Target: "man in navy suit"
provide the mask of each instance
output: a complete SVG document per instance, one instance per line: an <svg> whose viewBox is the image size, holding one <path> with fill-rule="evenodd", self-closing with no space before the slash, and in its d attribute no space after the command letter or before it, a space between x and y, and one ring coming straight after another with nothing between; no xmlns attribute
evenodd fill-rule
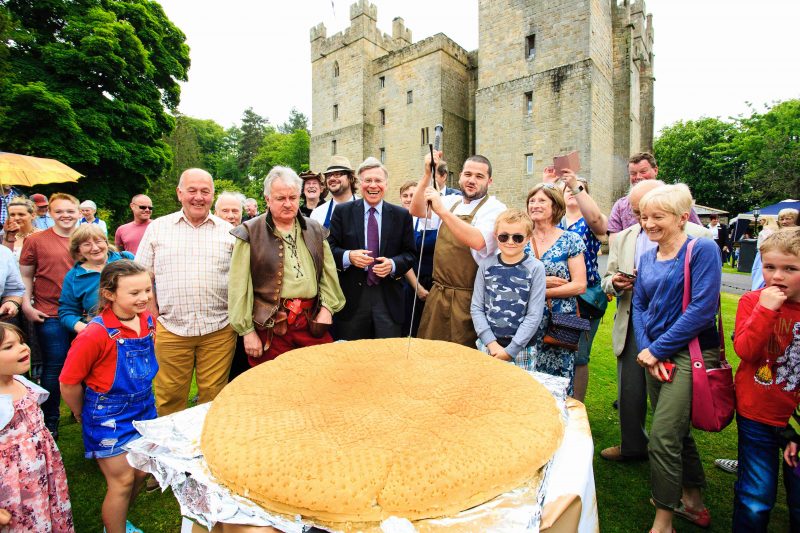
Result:
<svg viewBox="0 0 800 533"><path fill-rule="evenodd" d="M405 208L384 201L388 178L388 171L375 157L369 157L358 167L357 174L359 178L362 200L340 204L333 212L328 240L339 272L340 284L346 298L346 306L335 317L336 338L346 340L398 337L402 335L401 328L404 318L403 290L401 280L414 262L415 247L411 216Z"/></svg>

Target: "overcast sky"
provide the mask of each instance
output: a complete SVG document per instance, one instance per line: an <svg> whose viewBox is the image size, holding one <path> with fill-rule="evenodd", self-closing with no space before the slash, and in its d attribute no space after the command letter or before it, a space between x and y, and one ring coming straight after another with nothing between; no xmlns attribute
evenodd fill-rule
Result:
<svg viewBox="0 0 800 533"><path fill-rule="evenodd" d="M648 0L645 8L653 14L655 34L655 131L678 120L688 120L706 116L725 118L748 112L746 101L761 109L770 102L800 97L800 0ZM353 0L173 0L160 0L168 16L187 36L192 61L188 83L183 84L180 112L199 118L211 118L226 127L239 123L243 110L250 107L276 125L284 121L293 105L310 117L311 107L310 27L324 21L329 37L349 26L349 7ZM391 19L402 16L415 42L441 31L470 52L478 47L478 0L371 0L378 8L378 28L391 35Z"/></svg>

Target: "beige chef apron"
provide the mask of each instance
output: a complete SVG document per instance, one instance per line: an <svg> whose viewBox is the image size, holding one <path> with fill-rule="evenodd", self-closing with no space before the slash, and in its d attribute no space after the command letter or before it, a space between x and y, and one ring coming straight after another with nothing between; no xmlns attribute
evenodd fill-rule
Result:
<svg viewBox="0 0 800 533"><path fill-rule="evenodd" d="M471 317L470 307L474 283L478 268L470 248L460 243L446 225L442 224L439 229L434 256L433 275L433 285L426 300L425 306L421 319L418 334L419 338L450 341L474 348L477 337ZM470 224L478 211L489 198L487 193L469 215L457 215L460 220ZM449 211L454 211L461 202L459 199Z"/></svg>

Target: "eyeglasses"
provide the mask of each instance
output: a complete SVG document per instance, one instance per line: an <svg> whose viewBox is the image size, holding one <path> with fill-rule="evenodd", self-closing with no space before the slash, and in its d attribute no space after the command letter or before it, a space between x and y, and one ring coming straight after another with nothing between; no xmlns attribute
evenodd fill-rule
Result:
<svg viewBox="0 0 800 533"><path fill-rule="evenodd" d="M153 211L153 206L143 205L137 205L138 209L143 211L150 210L148 211Z"/></svg>
<svg viewBox="0 0 800 533"><path fill-rule="evenodd" d="M522 244L525 240L526 236L521 234L516 233L514 234L502 233L497 235L497 240L501 243L505 243L509 240L509 236L513 241L514 243L518 244Z"/></svg>
<svg viewBox="0 0 800 533"><path fill-rule="evenodd" d="M93 248L94 246L101 247L108 244L107 240L98 239L93 240L89 240L82 242L79 246L80 249L84 249L88 250Z"/></svg>

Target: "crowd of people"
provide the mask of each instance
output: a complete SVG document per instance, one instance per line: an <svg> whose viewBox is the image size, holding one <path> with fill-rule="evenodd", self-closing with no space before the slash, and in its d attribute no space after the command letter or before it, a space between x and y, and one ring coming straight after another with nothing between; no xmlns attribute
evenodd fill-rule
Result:
<svg viewBox="0 0 800 533"><path fill-rule="evenodd" d="M617 299L612 338L617 365L620 442L599 454L608 461L649 460L654 533L672 532L675 515L706 528L712 520L701 493L707 482L691 430L692 366L688 345L697 338L706 369L720 366L721 331L717 328L722 262L730 249L720 226L701 227L688 186L659 182L657 163L650 153L635 154L628 162L630 190L605 216L591 196L589 183L571 170L546 169L521 206L509 208L491 193L493 167L487 158L474 154L463 163L456 190L446 186L449 171L440 151L425 157L422 178L399 186L401 206L388 202L389 171L371 156L354 169L347 158L334 155L325 171L297 173L288 167L275 166L264 179L265 213L258 214L256 200L231 192L216 193L212 176L202 169L187 169L175 189L182 209L152 220L153 201L141 193L131 199L132 221L117 228L112 245L94 202L64 194L20 196L4 190L0 219L4 230L0 258L0 460L5 472L0 490L0 526L33 531L73 531L66 476L57 448L62 397L81 426L86 458L96 460L108 484L101 515L108 533L141 531L127 521L128 508L145 481L145 474L127 464L124 445L139 435L131 424L187 409L193 375L197 384L197 403L209 402L238 374L295 348L346 340L415 336L464 344L520 368L563 377L569 394L582 402L586 398L592 343L609 301ZM800 411L789 421L800 400L800 232L796 214L759 245L763 287L741 297L733 342L742 361L737 377L739 457L734 507L734 531L766 531L777 488L778 450L785 448L784 476L792 528L800 528L800 494L795 469ZM606 271L599 269L598 256L605 240L609 247ZM648 395L653 414L649 433L646 427Z"/></svg>

